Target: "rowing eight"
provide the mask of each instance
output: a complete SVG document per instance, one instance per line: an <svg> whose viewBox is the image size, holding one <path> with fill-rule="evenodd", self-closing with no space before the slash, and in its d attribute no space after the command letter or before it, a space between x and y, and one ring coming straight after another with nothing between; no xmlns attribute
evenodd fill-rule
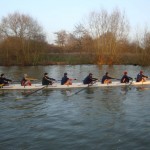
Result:
<svg viewBox="0 0 150 150"><path fill-rule="evenodd" d="M150 80L145 81L147 82L138 82L134 81L129 83L120 83L119 81L115 81L109 84L102 84L99 82L94 83L91 87L90 85L90 89L92 87L105 87L126 86L130 85L134 86L138 85L136 86L141 85L150 85ZM41 85L42 84L33 84L30 86L22 86L19 84L12 84L8 86L1 86L0 89L3 90L19 90L34 89L39 89L45 86ZM45 87L48 89L60 89L75 88L82 88L87 87L87 85L82 83L72 83L74 84L67 86L69 85L62 85L59 83L54 83L53 85L49 85Z"/></svg>

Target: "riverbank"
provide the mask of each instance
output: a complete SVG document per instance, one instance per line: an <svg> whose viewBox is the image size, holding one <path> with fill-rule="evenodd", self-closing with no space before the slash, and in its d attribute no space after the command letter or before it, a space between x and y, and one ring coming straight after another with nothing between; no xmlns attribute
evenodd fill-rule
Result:
<svg viewBox="0 0 150 150"><path fill-rule="evenodd" d="M76 65L89 64L108 65L132 65L149 66L150 64L149 60L148 62L150 56L144 56L139 54L137 55L129 53L123 54L119 54L114 56L109 54L101 55L103 56L99 57L95 54L79 53L49 53L47 54L43 54L39 56L36 62L31 58L27 61L29 62L17 62L17 60L16 59L12 59L8 61L3 59L0 59L0 66L26 66L49 65Z"/></svg>

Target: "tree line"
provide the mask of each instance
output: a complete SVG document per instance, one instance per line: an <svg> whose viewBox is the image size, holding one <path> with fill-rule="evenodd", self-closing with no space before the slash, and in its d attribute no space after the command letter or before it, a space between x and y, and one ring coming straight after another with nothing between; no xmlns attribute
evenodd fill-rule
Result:
<svg viewBox="0 0 150 150"><path fill-rule="evenodd" d="M79 24L75 26L72 33L68 32L65 30L61 30L54 33L56 37L54 44L48 44L46 34L42 26L40 26L38 22L29 15L21 14L17 12L9 14L0 21L0 65L35 65L58 64L81 64L85 63L98 64L126 64L149 65L150 53L149 55L150 45L150 33L146 27L142 33L137 32L135 37L132 41L129 36L130 30L130 25L125 13L120 11L119 9L114 9L110 14L106 9L102 9L97 12L93 11Z"/></svg>

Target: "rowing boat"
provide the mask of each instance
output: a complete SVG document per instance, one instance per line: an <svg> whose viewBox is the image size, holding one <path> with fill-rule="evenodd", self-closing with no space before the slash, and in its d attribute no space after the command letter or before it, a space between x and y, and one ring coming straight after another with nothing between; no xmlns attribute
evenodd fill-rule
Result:
<svg viewBox="0 0 150 150"><path fill-rule="evenodd" d="M91 86L90 85L90 89L92 87L109 87L122 86L126 86L130 85L134 86L143 85L150 85L150 80L145 81L147 82L138 82L134 81L129 83L120 83L119 81L115 81L110 84L102 84L99 82L97 82ZM8 86L4 86L0 88L2 90L22 90L35 89L39 89L45 86L42 85L40 84L33 84L30 86L22 86L19 84L11 84ZM48 89L61 89L76 88L83 88L88 86L82 83L72 83L74 84L67 86L69 85L62 85L59 83L54 83L53 85L49 85L45 87Z"/></svg>

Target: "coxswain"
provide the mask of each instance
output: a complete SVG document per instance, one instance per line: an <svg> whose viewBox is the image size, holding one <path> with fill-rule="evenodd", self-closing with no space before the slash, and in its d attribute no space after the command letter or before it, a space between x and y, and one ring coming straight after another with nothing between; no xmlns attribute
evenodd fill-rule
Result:
<svg viewBox="0 0 150 150"><path fill-rule="evenodd" d="M31 86L31 82L30 79L29 79L27 74L24 74L24 76L21 81L21 86Z"/></svg>
<svg viewBox="0 0 150 150"><path fill-rule="evenodd" d="M89 73L89 75L85 77L84 81L83 79L83 84L93 84L97 81L99 80L97 78L93 78L93 74L91 73Z"/></svg>
<svg viewBox="0 0 150 150"><path fill-rule="evenodd" d="M10 84L8 83L13 81L12 80L5 78L5 76L3 72L0 77L0 85L4 86L8 85L7 86Z"/></svg>
<svg viewBox="0 0 150 150"><path fill-rule="evenodd" d="M109 76L107 75L110 73L106 72L104 76L102 78L101 83L104 84L108 84L112 83L111 79L116 79Z"/></svg>
<svg viewBox="0 0 150 150"><path fill-rule="evenodd" d="M125 71L121 79L121 83L129 83L130 80L133 80L133 78L128 76L127 74L129 74Z"/></svg>
<svg viewBox="0 0 150 150"><path fill-rule="evenodd" d="M139 71L141 72L137 75L136 82L142 82L140 81L145 82L148 77L149 76L145 76L143 73L143 71Z"/></svg>
<svg viewBox="0 0 150 150"><path fill-rule="evenodd" d="M42 79L42 85L52 85L56 80L52 78L48 77L48 73L44 73L44 75Z"/></svg>

